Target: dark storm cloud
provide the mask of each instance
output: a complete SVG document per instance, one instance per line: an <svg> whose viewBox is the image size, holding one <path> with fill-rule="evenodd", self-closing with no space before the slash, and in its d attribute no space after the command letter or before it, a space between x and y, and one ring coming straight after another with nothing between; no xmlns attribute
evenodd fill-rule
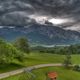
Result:
<svg viewBox="0 0 80 80"><path fill-rule="evenodd" d="M67 18L71 19L70 18L74 20L72 21L74 22L70 24L72 25L73 23L75 24L79 22L80 20L80 0L0 0L0 25L16 25L14 26L19 25L27 25L28 23L35 22L35 20L36 16L33 21L33 19L31 19L30 15L35 15L35 17L37 13L37 16L46 16L47 18L51 17L49 18L53 17L54 19L54 17L59 18Z"/></svg>

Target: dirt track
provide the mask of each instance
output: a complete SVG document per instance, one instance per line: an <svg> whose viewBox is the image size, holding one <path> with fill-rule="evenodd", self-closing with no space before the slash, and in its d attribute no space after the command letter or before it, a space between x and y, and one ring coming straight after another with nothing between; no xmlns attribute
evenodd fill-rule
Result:
<svg viewBox="0 0 80 80"><path fill-rule="evenodd" d="M29 67L16 70L4 73L0 74L0 79L6 78L14 75L19 74L25 71L26 69L26 71L30 71L34 69L42 68L45 67L58 66L62 66L62 64L39 64L41 65L37 65Z"/></svg>

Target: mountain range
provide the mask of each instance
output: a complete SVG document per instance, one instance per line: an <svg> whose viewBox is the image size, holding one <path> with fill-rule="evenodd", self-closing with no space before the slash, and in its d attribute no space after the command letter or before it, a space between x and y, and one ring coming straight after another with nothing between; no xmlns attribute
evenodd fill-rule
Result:
<svg viewBox="0 0 80 80"><path fill-rule="evenodd" d="M21 37L27 37L31 45L32 44L37 44L41 45L39 44L44 45L64 45L75 44L80 43L80 33L75 31L65 30L56 26L50 25L43 25L35 23L36 24L31 24L27 26L22 27L20 26L12 27L8 27L0 28L0 37L1 37L7 40L8 41L14 41L16 38Z"/></svg>
<svg viewBox="0 0 80 80"><path fill-rule="evenodd" d="M33 44L42 44L46 45L63 44L75 44L80 43L80 0L0 0L0 36L8 41L13 41L17 38L22 36L22 37L24 36L28 38L30 43ZM53 23L60 20L64 22L66 22L63 20L67 20L67 22L59 25L55 25L49 22L49 21L53 20ZM54 21L55 20L57 21Z"/></svg>

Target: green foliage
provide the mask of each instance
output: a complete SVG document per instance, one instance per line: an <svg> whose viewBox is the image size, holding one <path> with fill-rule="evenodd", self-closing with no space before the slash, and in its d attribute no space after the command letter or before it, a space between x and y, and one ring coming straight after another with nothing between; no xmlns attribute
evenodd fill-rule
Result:
<svg viewBox="0 0 80 80"><path fill-rule="evenodd" d="M75 65L73 69L76 71L79 71L80 73L80 66L79 65Z"/></svg>
<svg viewBox="0 0 80 80"><path fill-rule="evenodd" d="M25 38L19 38L15 41L14 45L17 49L25 53L29 53L30 52L29 43L28 45L28 40Z"/></svg>
<svg viewBox="0 0 80 80"><path fill-rule="evenodd" d="M41 53L48 53L57 54L66 55L67 53L74 54L80 54L80 45L72 45L68 46L61 46L49 47L38 46L30 48L33 50L31 51L37 51Z"/></svg>
<svg viewBox="0 0 80 80"><path fill-rule="evenodd" d="M64 64L65 68L70 68L71 64L72 64L71 59L71 55L69 54L67 54L65 60L64 59Z"/></svg>
<svg viewBox="0 0 80 80"><path fill-rule="evenodd" d="M23 58L24 56L24 54L18 50L12 45L11 44L4 41L5 40L0 39L0 62L1 64L10 63L15 59L17 59L19 57Z"/></svg>

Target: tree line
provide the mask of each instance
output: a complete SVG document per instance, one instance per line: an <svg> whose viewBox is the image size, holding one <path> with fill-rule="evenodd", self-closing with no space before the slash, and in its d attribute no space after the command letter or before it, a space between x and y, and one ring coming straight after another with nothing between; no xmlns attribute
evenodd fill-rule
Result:
<svg viewBox="0 0 80 80"><path fill-rule="evenodd" d="M33 50L31 51L37 51L41 53L48 53L57 54L66 55L67 53L74 54L80 54L80 45L72 45L68 46L60 46L50 47L46 47L38 46L30 48Z"/></svg>

